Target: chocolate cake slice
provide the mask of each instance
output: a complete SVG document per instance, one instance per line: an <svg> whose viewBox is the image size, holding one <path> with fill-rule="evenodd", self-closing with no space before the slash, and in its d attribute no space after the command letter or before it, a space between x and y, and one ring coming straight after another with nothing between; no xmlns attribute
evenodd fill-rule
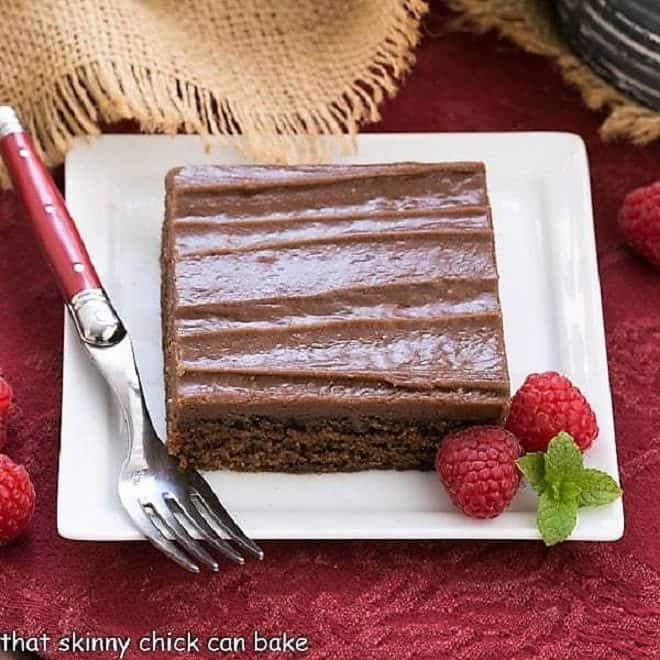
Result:
<svg viewBox="0 0 660 660"><path fill-rule="evenodd" d="M509 388L492 228L483 163L414 164L388 165L288 167L266 166L192 166L171 170L166 179L166 214L163 236L163 316L169 451L184 463L205 469L304 472L380 469L431 469L437 444L448 431L474 423L500 423L508 406Z"/></svg>

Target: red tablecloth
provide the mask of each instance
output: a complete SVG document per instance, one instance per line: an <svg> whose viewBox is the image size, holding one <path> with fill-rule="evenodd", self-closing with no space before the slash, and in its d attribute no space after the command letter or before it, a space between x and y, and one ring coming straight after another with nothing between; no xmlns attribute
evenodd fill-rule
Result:
<svg viewBox="0 0 660 660"><path fill-rule="evenodd" d="M600 117L586 110L575 91L566 88L550 63L493 38L459 34L423 39L417 65L397 98L386 105L378 131L490 131L546 129L578 132L587 142L591 166L599 259L621 471L625 489L626 534L620 542L609 544L567 543L549 550L538 543L432 542L265 542L267 560L241 568L225 563L221 574L190 577L144 543L91 543L66 541L57 536L55 523L57 458L61 383L62 304L10 194L0 195L0 369L14 385L17 401L7 452L30 467L38 494L38 507L30 534L12 546L0 549L0 632L13 629L25 634L130 634L135 639L151 630L236 635L291 633L308 637L311 658L559 658L660 657L660 275L626 250L616 229L616 212L626 191L660 177L660 144L644 148L602 142L596 133ZM113 657L105 654L60 655L51 648L50 657ZM196 657L192 654L154 653L153 658Z"/></svg>

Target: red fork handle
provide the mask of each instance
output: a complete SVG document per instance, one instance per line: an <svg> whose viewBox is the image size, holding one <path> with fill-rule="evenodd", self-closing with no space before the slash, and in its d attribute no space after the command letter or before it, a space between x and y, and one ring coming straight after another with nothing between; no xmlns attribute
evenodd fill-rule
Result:
<svg viewBox="0 0 660 660"><path fill-rule="evenodd" d="M55 276L58 285L67 303L83 290L101 288L101 284L84 244L60 194L50 174L36 152L30 136L21 129L14 114L11 122L10 108L0 107L6 114L0 115L0 152L17 194L25 209L41 248Z"/></svg>

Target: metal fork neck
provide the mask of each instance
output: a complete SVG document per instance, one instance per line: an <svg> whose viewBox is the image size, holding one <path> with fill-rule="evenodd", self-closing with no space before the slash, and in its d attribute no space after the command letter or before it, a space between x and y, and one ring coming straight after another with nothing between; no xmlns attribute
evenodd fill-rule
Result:
<svg viewBox="0 0 660 660"><path fill-rule="evenodd" d="M115 395L122 415L128 450L126 462L133 470L142 470L148 467L145 455L145 449L155 434L144 399L143 392L134 356L132 344L128 335L124 332L124 337L113 346L100 346L85 342L83 345L95 365L103 376Z"/></svg>

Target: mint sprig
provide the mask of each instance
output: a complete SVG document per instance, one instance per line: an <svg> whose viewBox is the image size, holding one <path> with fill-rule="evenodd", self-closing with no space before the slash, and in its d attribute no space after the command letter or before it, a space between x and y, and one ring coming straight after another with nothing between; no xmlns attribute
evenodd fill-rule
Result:
<svg viewBox="0 0 660 660"><path fill-rule="evenodd" d="M518 467L538 495L537 526L546 545L550 546L566 539L576 526L578 508L589 506L600 506L611 502L620 497L622 491L612 477L604 472L583 466L583 456L571 435L562 431L549 442L546 452L534 452L526 454L517 461Z"/></svg>

